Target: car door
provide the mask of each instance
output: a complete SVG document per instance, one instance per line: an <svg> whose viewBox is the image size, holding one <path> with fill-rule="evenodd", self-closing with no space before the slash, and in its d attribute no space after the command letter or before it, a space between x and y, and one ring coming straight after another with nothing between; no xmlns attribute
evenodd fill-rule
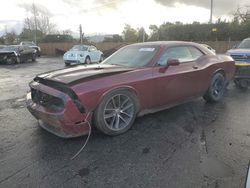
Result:
<svg viewBox="0 0 250 188"><path fill-rule="evenodd" d="M165 50L159 60L157 64L153 69L154 89L154 95L153 93L154 101L154 106L161 106L181 103L183 101L193 97L201 94L201 85L205 77L201 74L197 61L200 57L204 55L200 50L192 46L178 46L174 47L170 47ZM168 59L177 59L181 64L174 66L166 66Z"/></svg>
<svg viewBox="0 0 250 188"><path fill-rule="evenodd" d="M91 45L89 49L90 53L90 57L92 62L95 62L99 61L99 53L96 47L92 46Z"/></svg>

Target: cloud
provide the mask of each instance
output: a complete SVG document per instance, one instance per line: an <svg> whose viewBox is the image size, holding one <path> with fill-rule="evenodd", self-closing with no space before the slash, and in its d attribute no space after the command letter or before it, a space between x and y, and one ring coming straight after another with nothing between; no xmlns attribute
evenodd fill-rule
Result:
<svg viewBox="0 0 250 188"><path fill-rule="evenodd" d="M214 15L218 17L219 17L226 14L230 14L237 9L237 7L241 6L245 6L246 3L250 4L250 1L248 0L237 0L239 1L233 0L213 0L214 8ZM182 4L196 6L205 8L210 9L210 0L155 0L155 2L168 7L173 7L177 4L175 3L180 3Z"/></svg>
<svg viewBox="0 0 250 188"><path fill-rule="evenodd" d="M35 9L39 12L43 14L45 14L49 16L53 16L52 12L51 12L44 6L38 3L33 3L35 4L31 3L20 3L19 2L18 7L25 9L26 11L27 12L32 14L33 10L33 5L35 5Z"/></svg>
<svg viewBox="0 0 250 188"><path fill-rule="evenodd" d="M94 0L94 4L95 3L101 7L105 7L109 8L116 9L119 5L120 4L127 1L128 0L111 0L113 1L107 0Z"/></svg>

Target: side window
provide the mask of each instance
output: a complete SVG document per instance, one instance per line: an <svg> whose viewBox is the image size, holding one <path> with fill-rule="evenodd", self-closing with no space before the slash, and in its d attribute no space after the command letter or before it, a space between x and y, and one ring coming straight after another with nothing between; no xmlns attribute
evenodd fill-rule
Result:
<svg viewBox="0 0 250 188"><path fill-rule="evenodd" d="M190 53L191 53L194 60L197 59L203 55L204 55L200 50L192 46L189 46Z"/></svg>
<svg viewBox="0 0 250 188"><path fill-rule="evenodd" d="M96 47L92 46L90 47L90 51L95 51L96 49Z"/></svg>
<svg viewBox="0 0 250 188"><path fill-rule="evenodd" d="M182 46L178 47L173 47L167 48L163 54L158 62L159 65L166 65L168 59L177 59L181 62L180 63L191 61L194 60L194 59L188 47L186 46Z"/></svg>

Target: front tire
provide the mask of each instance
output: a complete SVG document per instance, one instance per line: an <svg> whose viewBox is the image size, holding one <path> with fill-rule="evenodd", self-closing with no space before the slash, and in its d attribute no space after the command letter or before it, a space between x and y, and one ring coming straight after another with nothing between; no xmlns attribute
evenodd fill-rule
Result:
<svg viewBox="0 0 250 188"><path fill-rule="evenodd" d="M205 95L203 97L206 101L212 103L220 101L223 98L225 90L225 77L220 73L216 73L213 77L210 84L209 88Z"/></svg>
<svg viewBox="0 0 250 188"><path fill-rule="evenodd" d="M137 104L137 100L136 96L132 92L125 90L116 90L112 92L111 92L105 96L95 111L94 115L94 119L95 125L99 130L105 134L110 135L118 135L123 133L127 131L132 125L133 124L136 117L138 105Z"/></svg>
<svg viewBox="0 0 250 188"><path fill-rule="evenodd" d="M85 59L85 64L91 64L91 60L89 56L88 55Z"/></svg>
<svg viewBox="0 0 250 188"><path fill-rule="evenodd" d="M32 54L32 60L31 58L32 62L34 62L36 61L36 54L34 54L36 53Z"/></svg>

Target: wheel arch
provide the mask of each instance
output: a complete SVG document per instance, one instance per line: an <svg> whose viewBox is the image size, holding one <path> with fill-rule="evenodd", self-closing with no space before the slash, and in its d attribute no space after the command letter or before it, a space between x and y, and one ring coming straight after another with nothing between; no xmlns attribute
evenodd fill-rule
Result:
<svg viewBox="0 0 250 188"><path fill-rule="evenodd" d="M213 74L212 77L217 73L221 73L226 79L226 74L224 69L220 68L221 69L217 69Z"/></svg>

